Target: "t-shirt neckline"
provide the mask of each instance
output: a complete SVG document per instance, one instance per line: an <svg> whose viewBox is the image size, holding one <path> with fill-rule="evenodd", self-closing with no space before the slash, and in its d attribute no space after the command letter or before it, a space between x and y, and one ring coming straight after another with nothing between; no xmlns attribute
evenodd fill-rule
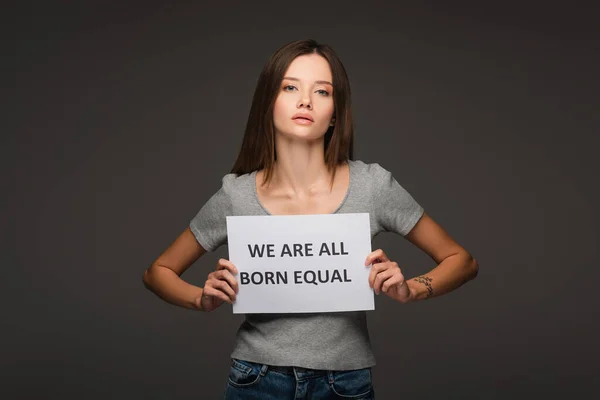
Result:
<svg viewBox="0 0 600 400"><path fill-rule="evenodd" d="M347 160L349 169L349 180L348 187L346 193L344 197L338 206L334 211L330 213L325 213L321 215L329 215L338 213L342 208L346 202L350 194L352 187L354 179L353 178L353 160ZM294 214L271 214L267 209L262 203L258 197L256 181L257 170L254 170L251 175L252 185L254 198L256 202L265 213L270 216L279 216L296 215Z"/></svg>

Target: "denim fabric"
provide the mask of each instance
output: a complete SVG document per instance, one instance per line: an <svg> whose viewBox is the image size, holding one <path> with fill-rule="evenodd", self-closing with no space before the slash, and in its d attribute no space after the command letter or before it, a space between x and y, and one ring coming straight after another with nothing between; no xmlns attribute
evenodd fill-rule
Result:
<svg viewBox="0 0 600 400"><path fill-rule="evenodd" d="M226 400L292 400L309 399L314 400L337 399L374 400L374 393L370 368L346 371L332 371L308 369L297 367L281 367L255 363L232 358L231 366L224 398Z"/></svg>

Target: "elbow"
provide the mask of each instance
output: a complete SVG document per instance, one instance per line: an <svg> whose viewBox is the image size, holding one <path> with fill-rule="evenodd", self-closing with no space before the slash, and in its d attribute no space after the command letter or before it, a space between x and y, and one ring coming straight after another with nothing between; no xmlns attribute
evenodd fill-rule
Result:
<svg viewBox="0 0 600 400"><path fill-rule="evenodd" d="M478 274L479 267L478 262L467 250L463 250L460 257L462 266L459 268L461 272L460 273L463 284L476 278Z"/></svg>
<svg viewBox="0 0 600 400"><path fill-rule="evenodd" d="M476 278L478 274L479 266L477 260L471 256L469 256L469 264L468 262L469 268L469 280L475 279Z"/></svg>
<svg viewBox="0 0 600 400"><path fill-rule="evenodd" d="M152 266L145 270L142 278L142 282L145 288L149 290L152 290L151 282L151 278L152 272L151 273L152 267Z"/></svg>
<svg viewBox="0 0 600 400"><path fill-rule="evenodd" d="M149 290L156 293L156 288L160 286L162 283L164 275L162 274L163 266L156 263L154 263L145 270L142 277L142 281L145 287Z"/></svg>

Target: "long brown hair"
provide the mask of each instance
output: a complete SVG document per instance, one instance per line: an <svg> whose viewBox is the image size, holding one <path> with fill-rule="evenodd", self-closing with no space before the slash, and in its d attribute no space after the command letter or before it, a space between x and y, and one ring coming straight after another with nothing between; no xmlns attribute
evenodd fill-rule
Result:
<svg viewBox="0 0 600 400"><path fill-rule="evenodd" d="M353 124L351 106L351 92L349 80L343 64L330 46L318 43L314 40L301 40L286 44L273 53L263 68L257 83L250 110L240 151L231 172L240 175L261 169L265 169L264 183L271 179L276 158L273 113L274 106L284 74L291 63L298 56L308 54L318 54L327 60L331 69L333 81L333 92L335 121L334 126L329 128L325 134L324 142L325 150L325 161L329 171L333 171L332 182L335 176L336 166L347 160L353 160Z"/></svg>

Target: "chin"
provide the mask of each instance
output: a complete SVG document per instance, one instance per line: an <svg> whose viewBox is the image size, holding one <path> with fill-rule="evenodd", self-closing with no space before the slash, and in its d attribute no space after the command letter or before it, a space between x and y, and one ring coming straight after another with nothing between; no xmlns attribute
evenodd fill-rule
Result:
<svg viewBox="0 0 600 400"><path fill-rule="evenodd" d="M324 138L326 131L320 132L316 130L314 126L312 127L306 127L294 125L292 126L287 126L282 129L275 129L279 134L284 137L291 140L318 140Z"/></svg>
<svg viewBox="0 0 600 400"><path fill-rule="evenodd" d="M305 140L310 141L319 140L324 138L325 132L319 133L306 129L300 130L302 129L295 129L287 131L280 131L279 135L287 139L292 140Z"/></svg>

